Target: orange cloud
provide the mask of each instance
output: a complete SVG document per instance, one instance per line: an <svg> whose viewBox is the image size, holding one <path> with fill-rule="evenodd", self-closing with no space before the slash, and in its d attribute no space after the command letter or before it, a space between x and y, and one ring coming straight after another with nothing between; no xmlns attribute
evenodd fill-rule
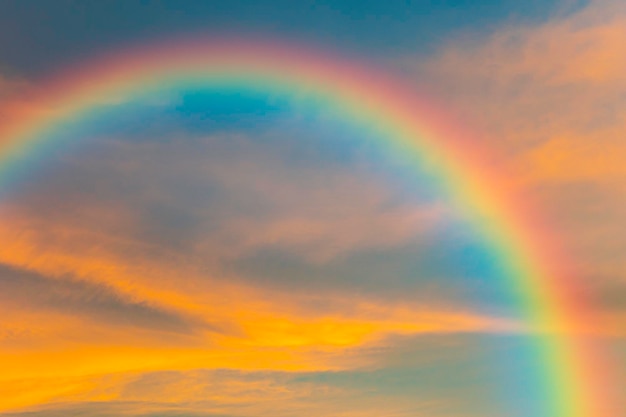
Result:
<svg viewBox="0 0 626 417"><path fill-rule="evenodd" d="M11 210L6 206L2 218L12 220L0 223L0 263L15 269L19 282L3 276L0 284L18 305L6 303L11 320L3 320L4 343L0 349L0 360L3 370L0 380L0 410L12 410L62 401L105 401L122 398L124 375L157 371L229 368L244 371L266 370L294 372L341 370L362 366L370 360L358 354L361 349L385 346L390 336L461 333L507 333L525 331L520 324L510 320L486 316L461 309L415 305L352 296L349 303L324 294L324 304L333 308L305 307L299 304L312 294L291 294L268 290L259 285L208 276L190 262L178 263L167 257L137 256L133 241L78 229L57 219L53 222L31 218L24 212ZM188 321L194 332L169 332L172 323L177 326ZM120 323L120 310L128 314L127 323ZM208 328L197 323L210 323Z"/></svg>
<svg viewBox="0 0 626 417"><path fill-rule="evenodd" d="M531 170L528 178L538 183L547 182L596 181L618 181L626 179L626 165L622 163L626 158L626 143L615 141L608 141L601 146L597 145L611 137L616 138L622 133L621 129L611 128L587 135L573 132L564 132L562 136L555 136L547 142L529 151L525 159L527 164Z"/></svg>
<svg viewBox="0 0 626 417"><path fill-rule="evenodd" d="M510 161L525 171L544 168L524 158L524 152L554 141L551 148L561 145L561 151L571 159L565 164L556 163L560 176L579 175L576 164L585 164L589 153L581 150L592 150L591 158L600 153L602 148L619 149L619 155L623 154L623 131L626 84L626 13L621 2L592 2L589 6L571 15L560 16L541 24L503 27L485 39L454 40L427 60L407 61L407 65L423 80L430 83L460 109L490 144L510 155ZM603 162L622 172L616 159L609 158ZM573 152L569 149L572 145L583 152ZM581 170L595 176L597 171Z"/></svg>
<svg viewBox="0 0 626 417"><path fill-rule="evenodd" d="M502 164L508 166L542 209L554 234L562 237L563 247L571 255L569 261L593 289L626 285L626 236L622 231L626 222L626 201L624 185L626 178L626 145L625 139L626 113L626 8L623 1L593 1L572 13L555 16L542 22L502 26L487 36L452 40L428 58L401 60L401 64L452 104L469 124L479 131L485 144L504 156ZM606 322L607 331L616 326ZM609 319L612 324L622 321Z"/></svg>
<svg viewBox="0 0 626 417"><path fill-rule="evenodd" d="M352 296L348 305L339 295L323 294L324 304L315 307L299 305L313 294L293 294L267 289L252 282L229 281L223 276L212 276L193 262L193 257L153 256L153 251L142 252L143 243L117 235L112 235L67 221L63 217L43 218L6 203L2 212L4 221L0 225L0 261L4 296L14 298L4 303L12 319L2 321L5 342L0 349L0 360L3 370L0 380L0 410L11 410L60 401L107 401L108 395L118 396L123 384L116 382L106 389L105 375L123 375L156 371L228 368L245 371L266 370L292 372L343 370L362 366L370 360L358 354L361 349L384 346L391 336L462 333L516 333L524 330L520 324L510 320L486 316L457 308L405 304L373 298ZM125 213L100 207L98 215L124 218Z"/></svg>

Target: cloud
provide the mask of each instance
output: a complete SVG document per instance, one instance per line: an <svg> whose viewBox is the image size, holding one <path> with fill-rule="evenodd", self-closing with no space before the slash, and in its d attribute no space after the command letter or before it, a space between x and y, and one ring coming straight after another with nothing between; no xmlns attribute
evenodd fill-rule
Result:
<svg viewBox="0 0 626 417"><path fill-rule="evenodd" d="M527 416L533 408L528 381L518 375L519 370L534 365L534 358L528 355L527 341L524 337L494 335L487 337L469 334L444 335L409 335L390 338L382 345L353 349L349 355L367 359L357 367L340 369L297 371L248 371L232 369L198 369L94 375L65 380L58 377L56 386L70 387L70 391L47 404L3 413L4 416L94 415L153 416L252 416L269 414L288 417L295 414L302 416L336 415L362 417L386 415L405 417L423 414L442 417L452 415L480 416L489 415ZM527 395L513 412L509 412L510 402L500 402L502 392L518 392L520 385L525 386ZM50 381L37 381L48 386ZM20 388L28 387L25 382Z"/></svg>
<svg viewBox="0 0 626 417"><path fill-rule="evenodd" d="M388 345L386 355L379 349L375 355L386 360L389 352L410 356L409 350L413 351L412 360L406 365L381 368L376 365L358 369L304 372L246 371L227 369L202 369L131 373L82 377L62 382L79 389L65 394L63 402L52 402L47 405L1 414L8 416L64 415L138 415L249 416L270 414L284 417L296 414L303 416L314 416L334 414L349 416L374 416L378 415L407 416L422 412L438 415L463 410L466 415L481 415L492 403L483 399L496 395L482 392L485 388L463 389L467 378L476 378L476 373L458 373L459 367L473 366L479 374L476 362L485 360L478 349L477 341L461 337L451 336L443 340L435 337L414 339L404 346ZM458 385L457 395L452 399L447 396L452 381ZM430 373L434 363L442 365L436 377ZM382 388L376 381L385 380ZM353 355L363 355L358 350Z"/></svg>
<svg viewBox="0 0 626 417"><path fill-rule="evenodd" d="M478 131L485 145L496 150L543 212L551 233L559 237L569 262L582 280L586 280L591 290L600 292L623 284L626 268L623 255L626 250L626 239L621 231L626 223L625 181L626 177L624 129L626 122L626 9L621 1L592 1L568 14L558 15L539 23L502 26L489 35L453 40L426 59L402 58L401 65L455 107L466 121ZM611 310L610 303L603 307Z"/></svg>
<svg viewBox="0 0 626 417"><path fill-rule="evenodd" d="M149 330L170 333L192 334L199 330L218 331L217 327L185 315L140 301L134 300L117 292L112 288L105 285L68 279L50 279L35 273L0 265L0 299L6 305L11 304L15 310L22 309L45 309L68 315L78 316L92 320L98 325L115 326L123 325Z"/></svg>
<svg viewBox="0 0 626 417"><path fill-rule="evenodd" d="M517 333L526 331L520 324L510 319L480 315L457 305L451 308L370 299L354 295L347 299L341 294L292 293L268 291L261 285L235 283L214 279L201 286L203 276L187 275L193 269L181 264L178 271L157 257L97 257L99 251L84 257L81 244L75 249L56 244L18 246L34 231L46 231L50 237L66 236L73 240L78 236L55 221L29 226L25 223L10 222L20 233L2 234L11 247L4 246L4 255L23 268L3 267L0 288L11 301L1 303L10 313L9 327L0 354L7 359L0 381L0 410L81 399L88 402L110 397L106 381L83 380L92 375L179 369L226 368L245 370L280 370L296 372L351 369L372 361L359 354L359 350L389 345L389 338L400 335L437 335L461 333ZM209 325L210 338L138 338L138 329L167 334L206 331L205 323L228 323L227 329L238 330L222 332ZM144 413L151 402L145 399L134 404L122 404L111 413L134 412L136 406ZM63 410L80 415L88 404ZM90 244L96 247L108 241L95 232L96 240ZM61 313L63 320L48 314L33 316L39 311ZM137 259L150 262L150 267L136 268ZM169 408L158 402L164 398L155 398L155 407L160 410ZM19 329L36 329L34 334L20 334ZM67 278L71 271L80 276L80 280ZM111 240L119 245L127 240ZM35 323L43 323L43 329L38 329ZM108 408L98 407L106 415Z"/></svg>
<svg viewBox="0 0 626 417"><path fill-rule="evenodd" d="M65 156L39 175L47 177L20 185L11 201L4 202L0 208L7 221L1 225L4 237L0 257L5 263L58 275L68 273L91 279L104 275L103 281L141 281L143 277L186 275L189 282L204 274L204 282L225 275L222 264L254 256L265 249L285 252L307 263L322 266L353 254L371 251L386 252L427 239L442 226L451 213L438 201L416 201L403 195L404 190L378 175L363 160L348 164L316 160L316 155L300 156L301 163L294 165L286 145L293 138L285 138L269 145L260 139L231 134L208 137L178 137L136 142L104 139L87 152L81 152L77 157Z"/></svg>
<svg viewBox="0 0 626 417"><path fill-rule="evenodd" d="M246 371L267 370L297 372L351 369L364 364L359 349L386 345L389 338L399 335L474 333L516 333L526 331L515 320L478 313L465 306L436 299L424 304L381 299L374 294L336 291L331 279L325 292L313 287L300 293L249 277L240 277L222 268L222 259L241 259L266 247L278 248L317 268L353 253L370 250L393 251L436 230L444 211L403 199L400 193L359 166L342 169L332 165L292 167L278 151L246 144L246 138L229 136L221 138L179 138L170 142L126 143L115 140L99 144L96 152L66 157L35 183L28 183L0 207L0 258L19 279L5 278L0 284L21 306L10 311L25 318L9 325L11 343L0 350L0 354L10 358L0 380L0 408L5 410L74 400L86 403L116 396L118 382L108 392L106 382L90 380L87 376L153 371L227 368ZM64 317L33 335L19 333L39 310L63 313ZM112 414L132 413L153 402L158 410L169 409L157 397L113 406ZM199 337L138 338L138 329L190 333ZM89 404L61 408L68 413L89 413ZM305 225L305 232L283 225ZM228 409L214 412L228 415Z"/></svg>
<svg viewBox="0 0 626 417"><path fill-rule="evenodd" d="M233 402L254 408L260 402L249 396L264 398L267 390L259 392L249 381L231 386L241 392L225 393L230 386L222 374L256 371L317 372L357 369L364 366L376 368L381 365L381 352L393 353L394 337L401 335L405 337L431 335L434 341L438 335L503 333L514 334L523 330L519 324L506 320L475 316L460 312L411 311L404 308L370 305L361 312L353 311L352 316L330 315L319 317L298 316L294 310L290 313L255 309L247 312L231 310L243 330L243 335L216 337L209 344L195 343L191 344L151 343L136 344L131 335L115 334L113 341L71 338L59 341L47 336L37 345L15 350L5 345L0 351L6 361L0 381L0 412L28 407L78 401L87 403L105 398L118 401L132 400L142 407L153 402L162 410L164 401L183 404L190 409L203 409L202 404L191 402L194 397L210 402ZM129 385L126 380L138 373L162 371L164 376L191 369L230 369L219 374L210 385L194 383L193 375L186 374L177 378L174 387L163 378L152 378ZM73 332L90 333L89 328L74 327ZM378 356L371 356L370 351L378 351ZM269 387L273 390L285 391L278 387ZM216 383L220 390L211 388ZM204 390L211 394L200 394Z"/></svg>
<svg viewBox="0 0 626 417"><path fill-rule="evenodd" d="M613 172L623 175L625 171L617 164L619 155L623 155L625 150L619 127L623 125L623 109L625 105L626 77L626 12L621 2L594 2L572 15L560 16L541 24L502 27L487 38L456 39L427 60L407 61L407 65L454 102L474 125L481 130L489 144L513 155L526 171L534 174L538 180L557 175L567 178L590 177ZM556 157L547 168L541 158ZM533 156L527 160L520 157L530 148Z"/></svg>

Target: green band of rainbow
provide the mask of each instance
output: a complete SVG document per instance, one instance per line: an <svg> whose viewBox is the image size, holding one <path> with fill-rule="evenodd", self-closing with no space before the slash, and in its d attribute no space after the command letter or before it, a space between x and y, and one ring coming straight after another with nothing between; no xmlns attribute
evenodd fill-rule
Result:
<svg viewBox="0 0 626 417"><path fill-rule="evenodd" d="M584 338L576 333L588 325L587 307L577 296L577 291L563 272L562 262L554 253L546 233L528 213L527 203L510 191L510 186L484 164L484 151L430 104L417 99L413 90L376 72L334 56L311 52L275 42L252 42L236 40L203 41L195 40L129 50L124 53L112 55L70 72L39 89L33 99L36 106L15 114L8 124L0 129L0 192L10 186L17 170L26 159L57 136L49 134L62 124L83 119L102 107L124 102L148 93L174 89L233 86L272 93L322 100L342 117L374 131L400 149L417 164L428 163L434 170L446 195L465 212L507 269L511 285L520 296L530 325L537 333L535 346L542 368L537 374L547 383L550 415L564 417L591 417L608 416L610 407L603 393L607 383L596 355Z"/></svg>

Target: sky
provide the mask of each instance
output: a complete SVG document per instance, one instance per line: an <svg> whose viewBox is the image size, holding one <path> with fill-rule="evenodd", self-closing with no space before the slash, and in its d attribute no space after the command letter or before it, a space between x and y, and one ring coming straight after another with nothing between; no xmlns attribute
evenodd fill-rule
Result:
<svg viewBox="0 0 626 417"><path fill-rule="evenodd" d="M451 200L427 165L410 164L378 134L322 106L303 104L290 97L243 89L188 88L115 106L86 123L70 123L58 141L25 163L9 189L0 190L0 416L13 417L308 417L319 416L356 417L551 417L540 361L532 349L540 331L529 325L520 296L484 235ZM612 369L611 384L615 392L626 392L626 5L621 0L439 1L140 1L4 0L0 2L0 126L11 122L22 110L51 111L32 99L48 79L107 53L183 38L217 39L223 37L282 40L368 64L437 104L477 148L487 150L494 164L544 220L572 276L588 293L595 320L584 336L600 346ZM626 401L618 398L605 417L624 416Z"/></svg>

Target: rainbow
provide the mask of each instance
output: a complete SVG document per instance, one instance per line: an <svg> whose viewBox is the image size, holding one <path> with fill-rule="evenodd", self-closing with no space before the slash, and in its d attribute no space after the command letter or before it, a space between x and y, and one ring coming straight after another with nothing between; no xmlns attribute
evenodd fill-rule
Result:
<svg viewBox="0 0 626 417"><path fill-rule="evenodd" d="M519 295L529 324L536 332L533 345L541 366L536 376L546 388L546 415L565 417L596 417L609 416L608 379L597 353L580 331L590 325L589 305L581 298L545 230L534 216L523 198L488 164L485 152L430 102L416 97L415 90L367 66L333 55L274 41L261 42L236 39L195 39L132 48L120 53L114 53L73 69L43 84L28 100L29 104L10 114L11 120L0 128L0 195L10 187L28 159L59 139L56 133L64 124L80 122L108 107L163 91L230 86L300 99L313 99L321 102L341 117L374 132L417 164L428 164L439 182L442 192L467 215L469 220L480 232L506 269L512 287Z"/></svg>

